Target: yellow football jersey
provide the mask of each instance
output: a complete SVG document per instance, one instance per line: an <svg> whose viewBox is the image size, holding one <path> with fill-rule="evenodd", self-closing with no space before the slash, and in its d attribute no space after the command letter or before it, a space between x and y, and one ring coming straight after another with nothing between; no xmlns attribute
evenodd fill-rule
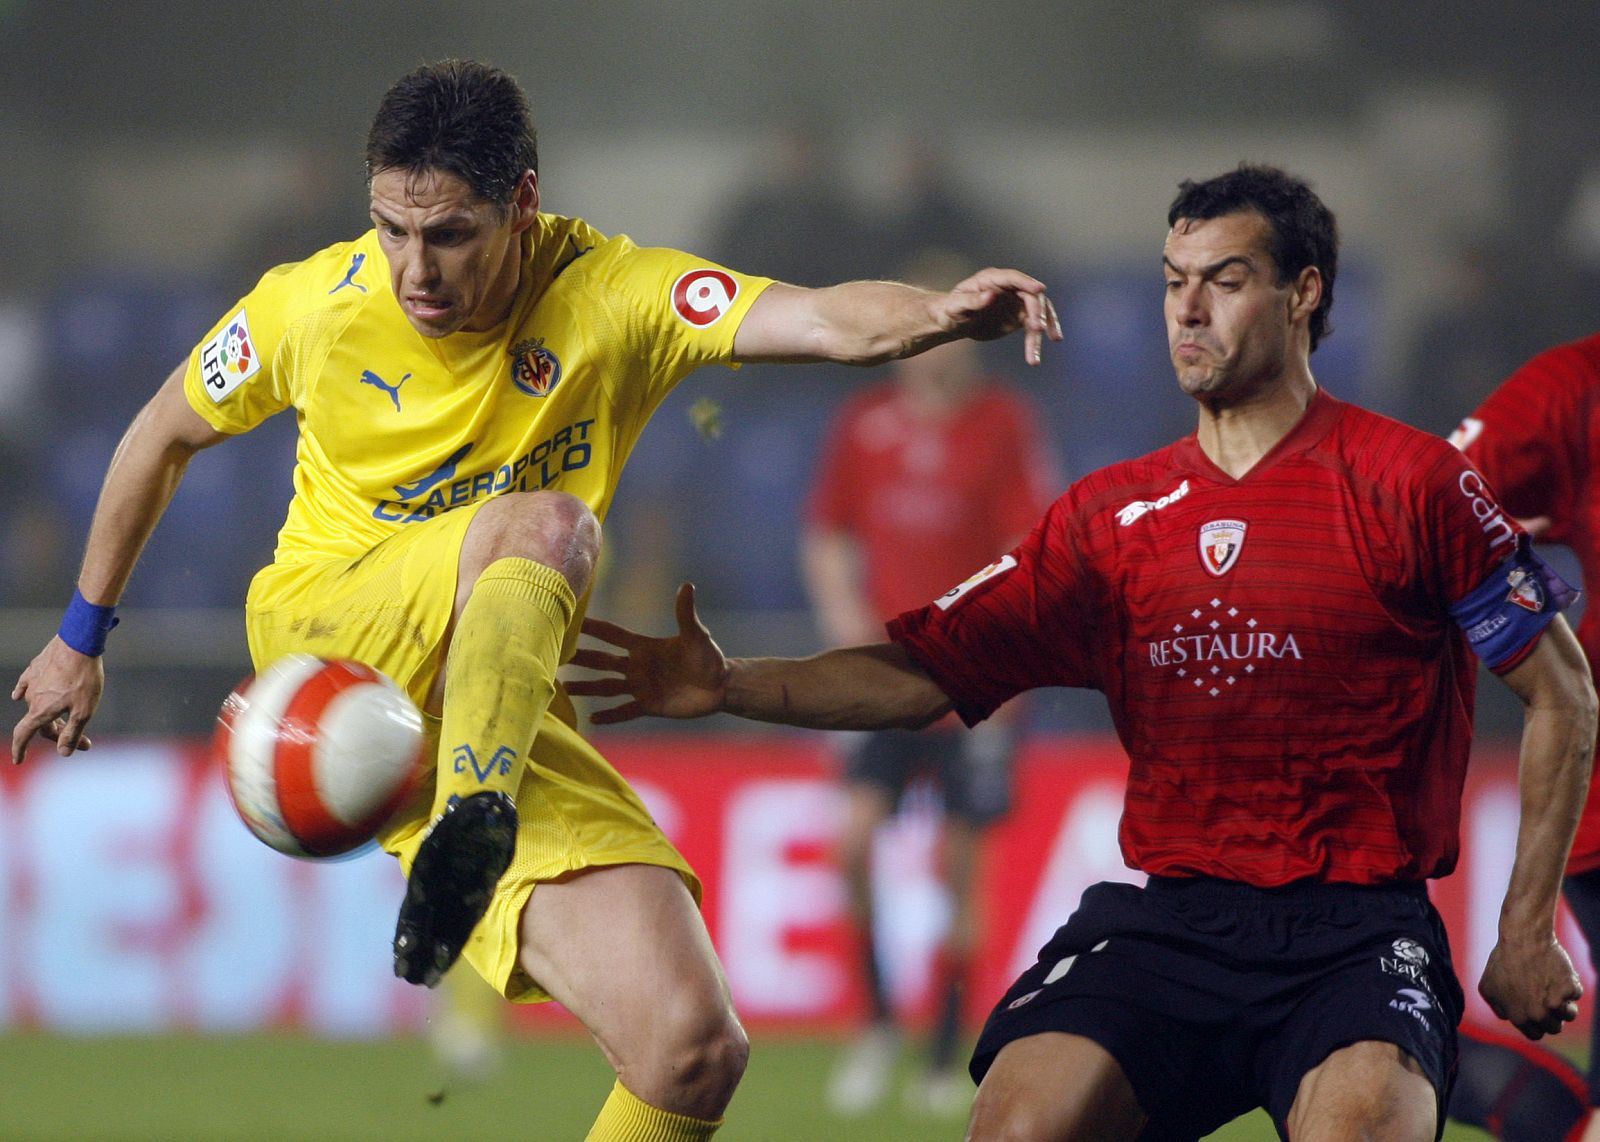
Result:
<svg viewBox="0 0 1600 1142"><path fill-rule="evenodd" d="M542 214L524 244L525 268L509 319L494 330L427 339L411 328L392 292L386 263L374 232L269 272L192 352L184 381L188 402L214 428L235 435L292 406L299 424L294 496L275 553L280 564L359 555L403 527L508 490L556 489L577 495L603 520L624 463L649 417L678 380L705 363L731 363L735 333L745 313L771 279L742 275L675 250L638 247L625 236L608 238L580 220Z"/></svg>

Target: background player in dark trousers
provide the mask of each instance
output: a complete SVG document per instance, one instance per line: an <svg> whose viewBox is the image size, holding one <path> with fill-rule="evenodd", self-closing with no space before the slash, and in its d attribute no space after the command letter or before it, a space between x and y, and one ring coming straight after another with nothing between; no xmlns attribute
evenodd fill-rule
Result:
<svg viewBox="0 0 1600 1142"><path fill-rule="evenodd" d="M630 695L596 720L725 713L839 730L928 724L953 709L970 725L1030 687L1061 685L1101 689L1131 763L1119 841L1128 864L1149 874L1147 885L1097 884L993 1011L974 1054L973 1139L1195 1138L1260 1105L1292 1139L1429 1139L1441 1132L1463 1002L1442 925L1424 885L1455 867L1478 654L1524 702L1520 829L1498 935L1479 987L1494 1011L1533 1038L1575 1019L1581 985L1554 933L1560 879L1584 796L1595 735L1596 699L1578 643L1557 612L1573 594L1531 551L1481 475L1446 441L1337 400L1313 381L1308 358L1327 331L1338 257L1334 218L1307 185L1274 168L1249 166L1179 189L1161 257L1169 347L1180 388L1198 402L1198 432L1143 458L1111 465L1073 484L1016 549L890 627L890 641L798 659L725 659L694 613L692 586L680 589L677 636L657 640L592 620L585 629L626 651L581 650L576 663L611 673L581 685L592 696Z"/></svg>
<svg viewBox="0 0 1600 1142"><path fill-rule="evenodd" d="M425 711L437 745L436 780L378 838L408 872L394 940L396 974L431 987L460 955L512 1001L561 1000L588 1028L619 1076L589 1138L709 1138L743 1072L749 1048L697 905L700 883L625 781L575 729L576 715L554 675L576 632L599 550L601 521L637 435L672 387L699 366L752 360L880 363L963 336L997 337L1026 326L1025 353L1037 361L1042 338L1061 334L1040 282L1012 270L984 270L945 294L882 281L803 290L599 232L581 220L541 213L534 130L524 95L511 76L476 63L450 60L416 69L384 93L366 143L372 230L269 272L176 369L126 432L103 485L75 594L59 633L24 671L12 695L28 704L11 737L14 762L41 733L65 756L79 747L102 690L105 639L139 554L194 454L293 407L299 431L294 496L273 562L254 577L245 606L251 657L259 670L290 651L363 661L396 679Z"/></svg>
<svg viewBox="0 0 1600 1142"><path fill-rule="evenodd" d="M951 342L897 364L891 378L856 393L833 418L813 482L801 550L808 591L827 646L847 646L880 639L887 621L1013 546L1059 491L1057 467L1039 427L1043 418L1019 392L983 374L975 344ZM1019 710L1013 702L983 726L966 732L953 717L923 731L888 730L851 737L841 750L846 807L839 851L872 1022L837 1062L828 1090L830 1106L842 1114L863 1113L882 1099L891 1080L902 1041L880 956L881 918L874 907L873 858L875 837L915 781L931 781L940 798L939 865L952 913L932 965L935 1016L926 1069L906 1090L908 1109L937 1113L965 1113L972 1089L956 1058L967 981L981 935L977 878L982 836L1011 806L1011 759ZM957 257L930 249L899 276L923 288L949 288L968 273Z"/></svg>
<svg viewBox="0 0 1600 1142"><path fill-rule="evenodd" d="M1567 546L1576 558L1587 589L1600 582L1600 334L1540 352L1508 377L1450 437L1495 489L1505 510L1520 520L1537 539ZM1466 1044L1463 1056L1463 1076L1485 1089L1484 1106L1514 1101L1520 1116L1543 1123L1547 1137L1559 1137L1574 1118L1566 1083L1552 1081L1566 1070L1563 1061L1533 1055L1519 1058L1517 1066L1491 1046ZM1592 962L1600 968L1600 798L1593 780L1565 872L1562 892L1588 943ZM1576 629L1591 666L1600 661L1600 610L1590 601ZM1600 1106L1600 1067L1591 1044L1587 1107ZM1453 1102L1452 1115L1482 1125L1481 1115L1461 1113ZM1549 1088L1547 1098L1536 1100L1525 1093L1530 1087ZM1600 1141L1600 1124L1591 1123L1586 1138Z"/></svg>

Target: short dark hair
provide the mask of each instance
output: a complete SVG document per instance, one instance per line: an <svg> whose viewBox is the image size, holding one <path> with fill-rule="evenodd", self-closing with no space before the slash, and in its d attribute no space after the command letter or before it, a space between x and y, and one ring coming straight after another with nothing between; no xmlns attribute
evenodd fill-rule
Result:
<svg viewBox="0 0 1600 1142"><path fill-rule="evenodd" d="M1272 166L1243 163L1236 169L1204 181L1184 180L1168 212L1169 227L1184 219L1200 221L1250 210L1264 216L1271 228L1269 251L1277 267L1277 284L1281 286L1294 279L1308 265L1319 269L1323 283L1322 299L1309 320L1310 346L1313 351L1324 337L1333 331L1329 322L1338 260L1338 235L1335 217L1305 181Z"/></svg>
<svg viewBox="0 0 1600 1142"><path fill-rule="evenodd" d="M365 154L368 179L385 169L402 169L415 176L431 170L448 172L462 179L479 197L503 207L508 206L525 171L537 169L537 138L526 98L517 81L503 71L476 62L451 59L421 66L395 82L383 96L368 135Z"/></svg>

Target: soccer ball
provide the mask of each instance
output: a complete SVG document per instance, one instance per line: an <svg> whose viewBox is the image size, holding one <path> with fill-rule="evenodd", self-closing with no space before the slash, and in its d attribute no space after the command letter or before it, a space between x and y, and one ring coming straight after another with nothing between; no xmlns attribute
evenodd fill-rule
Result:
<svg viewBox="0 0 1600 1142"><path fill-rule="evenodd" d="M223 703L212 746L237 813L255 836L278 851L300 858L325 858L347 853L367 843L410 795L423 762L423 725L415 704L395 682L367 665L347 660L333 660L293 653L240 683Z"/></svg>

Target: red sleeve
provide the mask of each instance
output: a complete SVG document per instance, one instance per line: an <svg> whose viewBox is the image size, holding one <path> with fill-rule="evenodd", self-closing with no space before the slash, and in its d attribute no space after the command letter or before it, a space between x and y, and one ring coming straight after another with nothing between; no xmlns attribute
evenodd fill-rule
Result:
<svg viewBox="0 0 1600 1142"><path fill-rule="evenodd" d="M1600 381L1600 337L1561 346L1539 354L1511 375L1451 437L1503 498L1500 503L1517 518L1548 517L1552 520L1551 541L1565 541L1589 462L1590 404Z"/></svg>
<svg viewBox="0 0 1600 1142"><path fill-rule="evenodd" d="M1014 550L925 607L906 612L889 623L889 636L945 690L966 725L977 724L1015 694L1042 686L1098 687L1101 672L1094 651L1104 643L1097 633L1096 615L1107 612L1090 601L1100 595L1077 548L1072 516L1064 499L1056 503Z"/></svg>
<svg viewBox="0 0 1600 1142"><path fill-rule="evenodd" d="M1448 445L1419 449L1414 461L1419 480L1415 488L1422 501L1415 507L1422 526L1416 551L1423 560L1422 580L1438 603L1448 610L1478 588L1515 552L1523 530L1501 504L1494 488L1462 453Z"/></svg>

